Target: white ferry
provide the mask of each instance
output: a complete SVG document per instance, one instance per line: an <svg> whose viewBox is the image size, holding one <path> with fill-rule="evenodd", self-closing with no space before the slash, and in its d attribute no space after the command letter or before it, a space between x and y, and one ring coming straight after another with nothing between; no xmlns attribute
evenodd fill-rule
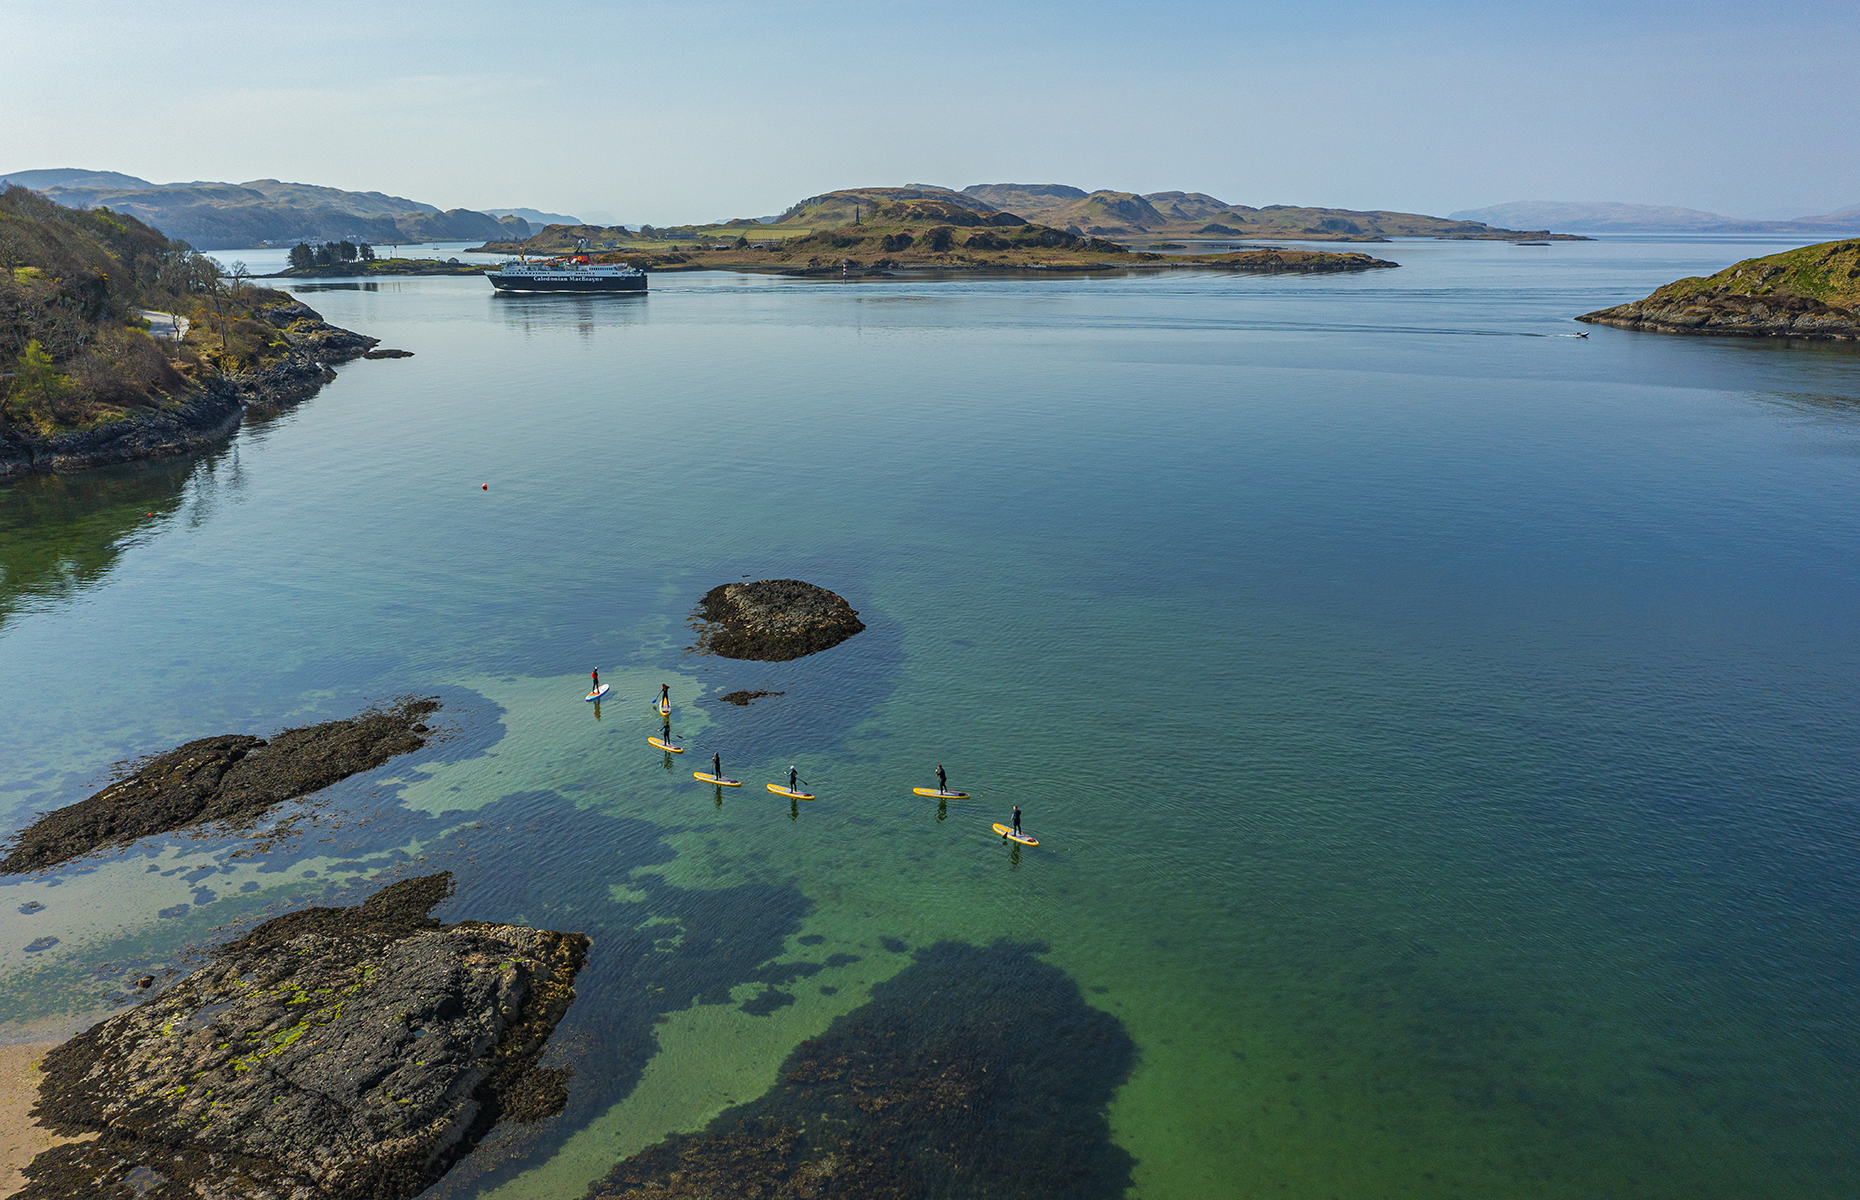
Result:
<svg viewBox="0 0 1860 1200"><path fill-rule="evenodd" d="M587 254L574 254L544 260L530 261L526 259L505 262L498 270L487 272L486 276L499 292L574 292L647 291L647 277L644 272L625 264L592 264Z"/></svg>

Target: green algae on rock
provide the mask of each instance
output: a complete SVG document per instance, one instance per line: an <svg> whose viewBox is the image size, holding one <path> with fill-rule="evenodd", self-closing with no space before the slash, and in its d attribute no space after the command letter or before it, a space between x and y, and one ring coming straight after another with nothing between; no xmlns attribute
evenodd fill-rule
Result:
<svg viewBox="0 0 1860 1200"><path fill-rule="evenodd" d="M1744 260L1709 277L1691 277L1663 286L1644 299L1578 316L1579 321L1633 330L1714 335L1771 336L1849 340L1860 337L1860 238L1809 246L1773 255Z"/></svg>
<svg viewBox="0 0 1860 1200"><path fill-rule="evenodd" d="M946 942L918 951L910 968L874 988L869 1004L835 1020L825 1033L798 1046L783 1065L782 1080L763 1098L724 1112L702 1133L672 1137L619 1163L587 1192L587 1200L665 1200L717 1196L797 1197L839 1195L911 1200L953 1196L1045 1197L1081 1200L1122 1197L1130 1184L1133 1159L1111 1141L1105 1107L1134 1064L1134 1046L1119 1020L1086 1004L1075 982L1039 957L1044 947L998 942L986 948Z"/></svg>
<svg viewBox="0 0 1860 1200"><path fill-rule="evenodd" d="M99 1135L42 1152L27 1168L26 1200L133 1196L148 1200L232 1196L302 1200L401 1200L427 1188L505 1116L532 1121L561 1111L566 1072L538 1068L535 1061L575 996L572 985L589 949L586 936L474 921L444 926L428 914L452 890L449 872L396 882L353 908L312 908L275 918L214 953L210 963L146 1003L108 1019L47 1054L36 1117L65 1136Z"/></svg>
<svg viewBox="0 0 1860 1200"><path fill-rule="evenodd" d="M866 628L848 602L833 592L799 580L781 579L722 585L707 592L692 615L692 623L699 633L693 651L722 657L760 661L788 661L831 648Z"/></svg>

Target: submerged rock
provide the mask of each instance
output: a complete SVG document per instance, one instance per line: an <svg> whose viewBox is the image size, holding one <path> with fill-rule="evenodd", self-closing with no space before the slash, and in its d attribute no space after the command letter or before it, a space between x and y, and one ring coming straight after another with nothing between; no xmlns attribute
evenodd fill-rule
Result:
<svg viewBox="0 0 1860 1200"><path fill-rule="evenodd" d="M727 658L763 661L788 661L830 648L865 629L856 612L840 595L800 580L780 579L721 585L705 594L693 615L692 622L699 630L695 651Z"/></svg>
<svg viewBox="0 0 1860 1200"><path fill-rule="evenodd" d="M676 1198L853 1196L908 1200L961 1196L1044 1197L1084 1200L1122 1198L1131 1182L1132 1158L1112 1142L1105 1107L1134 1064L1134 1047L1119 1020L1087 1005L1072 979L1037 957L1040 947L998 943L988 948L943 942L920 952L911 967L874 988L869 1004L836 1020L824 1035L799 1045L784 1065L781 1080L764 1098L725 1112L700 1134L674 1136L623 1161L589 1189L587 1200L672 1200Z"/></svg>
<svg viewBox="0 0 1860 1200"><path fill-rule="evenodd" d="M427 914L452 888L444 872L394 883L355 908L314 908L280 916L214 953L212 962L148 1002L103 1022L47 1054L36 1118L62 1136L99 1135L42 1152L26 1169L28 1199L140 1196L144 1200L233 1197L273 1200L401 1200L428 1187L505 1116L531 1121L562 1110L566 1073L534 1066L547 1040L574 998L572 985L590 945L583 935L473 921L445 927Z"/></svg>
<svg viewBox="0 0 1860 1200"><path fill-rule="evenodd" d="M249 823L280 803L309 794L424 745L430 733L416 730L422 717L439 709L437 700L410 698L348 718L280 732L269 741L248 735L227 735L198 739L145 762L133 774L78 803L45 814L18 835L0 865L0 875L42 870L107 845L125 845L139 838L213 821Z"/></svg>
<svg viewBox="0 0 1860 1200"><path fill-rule="evenodd" d="M717 697L719 702L741 707L745 707L754 701L765 697L786 695L784 691L751 690L740 690L723 694Z"/></svg>

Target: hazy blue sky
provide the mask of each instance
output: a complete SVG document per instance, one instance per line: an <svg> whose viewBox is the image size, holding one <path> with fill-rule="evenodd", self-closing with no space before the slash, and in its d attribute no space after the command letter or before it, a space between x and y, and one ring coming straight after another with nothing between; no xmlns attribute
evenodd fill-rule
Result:
<svg viewBox="0 0 1860 1200"><path fill-rule="evenodd" d="M1615 200L1682 205L1733 214L1823 212L1860 202L1860 17L1845 3L1546 3L1533 5L1094 3L599 3L588 0L437 4L0 0L0 171L61 166L119 170L157 180L277 178L400 194L447 206L525 205L659 223L769 214L808 194L855 184L1053 182L1136 191L1202 190L1231 202L1315 204L1439 213L1517 199Z"/></svg>

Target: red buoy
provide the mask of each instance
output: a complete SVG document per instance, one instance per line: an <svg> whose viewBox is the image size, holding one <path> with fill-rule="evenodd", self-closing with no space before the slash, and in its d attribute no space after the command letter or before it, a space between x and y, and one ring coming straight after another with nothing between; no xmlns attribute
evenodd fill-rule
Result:
<svg viewBox="0 0 1860 1200"><path fill-rule="evenodd" d="M488 483L483 485L482 486L483 490L487 490L488 492Z"/></svg>

